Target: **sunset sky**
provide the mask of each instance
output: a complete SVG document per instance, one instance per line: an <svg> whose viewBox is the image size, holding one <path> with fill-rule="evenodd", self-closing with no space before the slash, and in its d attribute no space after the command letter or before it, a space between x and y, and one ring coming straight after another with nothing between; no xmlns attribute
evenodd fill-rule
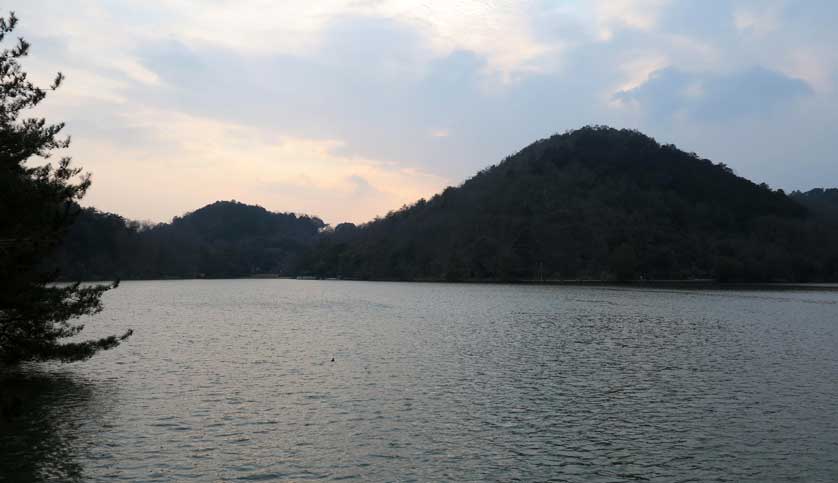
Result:
<svg viewBox="0 0 838 483"><path fill-rule="evenodd" d="M740 175L786 190L838 185L838 28L838 3L833 0L778 1L570 0L561 1L253 0L10 0L2 4L21 18L17 33L33 44L24 66L45 85L59 69L68 77L63 87L48 98L40 112L53 121L65 121L74 141L69 153L95 177L85 203L132 219L162 221L220 199L234 199L274 210L316 214L328 222L365 221L457 183L537 139L592 123L633 128L731 167Z"/></svg>

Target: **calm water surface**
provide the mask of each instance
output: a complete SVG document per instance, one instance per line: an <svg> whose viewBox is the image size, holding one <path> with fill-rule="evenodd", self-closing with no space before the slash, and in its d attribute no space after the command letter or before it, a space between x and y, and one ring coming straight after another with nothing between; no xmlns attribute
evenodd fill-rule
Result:
<svg viewBox="0 0 838 483"><path fill-rule="evenodd" d="M13 421L0 423L0 481L196 481L354 479L359 481L522 480L583 481L838 481L838 292L724 292L594 288L253 280L140 282L126 283L106 295L106 310L88 322L87 336L136 329L128 344L83 363L60 366L32 365L4 378L0 390L25 394L27 402Z"/></svg>

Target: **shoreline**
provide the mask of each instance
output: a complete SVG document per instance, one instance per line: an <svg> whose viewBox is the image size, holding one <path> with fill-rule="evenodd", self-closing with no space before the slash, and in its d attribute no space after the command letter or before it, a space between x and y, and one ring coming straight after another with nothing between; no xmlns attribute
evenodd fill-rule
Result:
<svg viewBox="0 0 838 483"><path fill-rule="evenodd" d="M411 280L389 279L359 279L337 278L297 277L264 274L262 275L235 277L193 277L171 278L127 279L119 280L124 282L179 281L202 280L277 280L310 281L392 283L455 284L490 285L513 285L591 287L642 288L705 290L741 290L788 291L792 290L838 292L838 283L834 282L723 282L707 279L681 280L650 280L624 281L602 280L465 280L452 281L441 279L423 279ZM81 283L111 283L105 280L86 280ZM70 283L65 280L58 283Z"/></svg>

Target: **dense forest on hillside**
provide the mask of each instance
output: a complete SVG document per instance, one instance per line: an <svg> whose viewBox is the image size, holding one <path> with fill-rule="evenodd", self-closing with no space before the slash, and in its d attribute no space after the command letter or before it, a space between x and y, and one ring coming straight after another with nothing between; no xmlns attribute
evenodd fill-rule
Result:
<svg viewBox="0 0 838 483"><path fill-rule="evenodd" d="M827 189L816 188L806 192L795 191L790 194L791 198L808 208L813 215L824 220L838 220L838 189L835 188Z"/></svg>
<svg viewBox="0 0 838 483"><path fill-rule="evenodd" d="M261 207L247 205L233 201L220 201L174 219L171 223L151 225L128 221L120 216L87 208L81 212L56 256L63 278L76 280L218 277L235 277L266 273L287 275L298 264L300 255L314 243L324 223L318 218L285 213L272 213Z"/></svg>
<svg viewBox="0 0 838 483"><path fill-rule="evenodd" d="M339 227L332 236L322 238L306 260L305 270L317 275L370 279L523 280L562 279L671 279L712 278L722 280L777 281L838 280L838 230L783 193L736 176L729 168L658 142L636 131L589 127L538 141L458 186L360 227Z"/></svg>
<svg viewBox="0 0 838 483"><path fill-rule="evenodd" d="M58 257L66 278L105 278L212 277L275 274L359 279L480 281L553 280L717 279L723 281L838 281L838 190L814 190L789 196L735 175L728 167L660 143L638 132L601 127L587 127L536 142L461 184L361 226L345 223L327 228L319 218L267 212L264 208L220 201L165 224L146 226L88 209L80 218Z"/></svg>

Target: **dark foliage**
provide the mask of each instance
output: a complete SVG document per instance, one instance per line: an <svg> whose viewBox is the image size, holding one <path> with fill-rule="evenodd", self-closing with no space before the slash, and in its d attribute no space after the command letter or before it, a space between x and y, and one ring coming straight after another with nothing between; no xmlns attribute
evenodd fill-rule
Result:
<svg viewBox="0 0 838 483"><path fill-rule="evenodd" d="M83 196L90 184L90 178L72 165L69 157L62 158L54 165L48 163L37 165L27 164L34 158L47 159L52 151L69 147L69 139L57 138L64 124L49 124L43 119L21 117L26 111L35 107L46 97L47 91L32 84L19 64L19 59L28 54L29 44L20 39L16 47L0 51L0 194L0 331L0 364L10 365L30 360L50 360L73 361L88 358L99 350L112 348L129 335L77 342L61 342L78 334L84 326L69 322L78 317L95 313L101 310L100 296L112 285L88 286L73 285L56 286L57 273L44 269L42 262L61 240L76 215L75 202ZM15 28L17 20L12 13L7 19L0 18L0 41ZM63 78L59 73L51 89L56 89Z"/></svg>
<svg viewBox="0 0 838 483"><path fill-rule="evenodd" d="M805 206L815 215L826 221L838 222L838 189L834 188L828 189L817 188L806 192L802 192L796 191L791 193L791 198Z"/></svg>
<svg viewBox="0 0 838 483"><path fill-rule="evenodd" d="M220 201L174 219L171 223L154 225L130 222L119 216L90 209L84 209L58 252L58 261L64 274L72 278L94 280L111 278L130 279L215 277L236 277L265 274L289 275L304 250L313 244L324 224L320 219L288 213L272 213L261 207L248 205L232 201Z"/></svg>
<svg viewBox="0 0 838 483"><path fill-rule="evenodd" d="M714 279L724 281L838 281L838 219L823 198L836 190L823 190L789 196L735 175L728 167L659 143L635 131L588 127L536 142L496 166L485 169L464 184L360 226L345 222L331 229L318 218L269 212L260 207L220 201L162 225L144 225L91 209L84 210L59 251L62 272L79 279L140 278L237 277L265 274L298 275L359 279L479 281L690 279Z"/></svg>
<svg viewBox="0 0 838 483"><path fill-rule="evenodd" d="M832 222L809 215L806 208L783 193L738 177L727 167L660 143L638 132L594 126L540 140L458 186L362 226L339 226L334 233L324 236L310 253L301 270L306 274L327 277L416 280L679 279L711 278L726 281L795 281L838 280L838 232Z"/></svg>

